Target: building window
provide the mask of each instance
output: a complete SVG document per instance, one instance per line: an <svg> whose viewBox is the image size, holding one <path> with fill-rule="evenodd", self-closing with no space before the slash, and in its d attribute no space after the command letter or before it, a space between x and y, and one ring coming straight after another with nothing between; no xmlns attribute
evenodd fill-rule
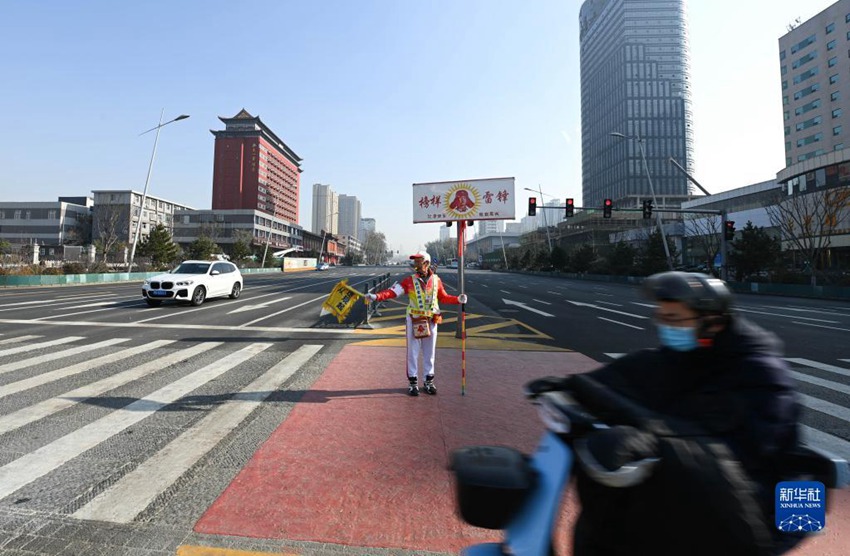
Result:
<svg viewBox="0 0 850 556"><path fill-rule="evenodd" d="M26 220L30 220L31 218L31 212L32 211L29 210L25 211L25 218Z"/></svg>
<svg viewBox="0 0 850 556"><path fill-rule="evenodd" d="M833 21L832 23L828 24L825 29L827 35L833 32L835 28L835 25Z"/></svg>
<svg viewBox="0 0 850 556"><path fill-rule="evenodd" d="M834 146L834 150L836 151L845 149L844 148L844 144L843 143L839 143Z"/></svg>
<svg viewBox="0 0 850 556"><path fill-rule="evenodd" d="M833 57L828 60L828 66L831 67L835 66L837 62L837 57Z"/></svg>
<svg viewBox="0 0 850 556"><path fill-rule="evenodd" d="M790 126L785 126L784 131L785 136L791 135L790 134Z"/></svg>
<svg viewBox="0 0 850 556"><path fill-rule="evenodd" d="M834 84L838 82L838 74L834 74L830 76L829 80L830 84Z"/></svg>
<svg viewBox="0 0 850 556"><path fill-rule="evenodd" d="M832 111L832 118L836 118L840 117L842 113L842 109L840 108L839 108Z"/></svg>
<svg viewBox="0 0 850 556"><path fill-rule="evenodd" d="M842 126L838 125L840 126L833 127L833 136L835 136L840 135L842 130Z"/></svg>
<svg viewBox="0 0 850 556"><path fill-rule="evenodd" d="M50 210L48 210L48 214L47 218L50 220L54 220L57 219L57 211L52 209Z"/></svg>
<svg viewBox="0 0 850 556"><path fill-rule="evenodd" d="M835 48L836 44L836 40L833 39L827 43L827 51L832 50Z"/></svg>
<svg viewBox="0 0 850 556"><path fill-rule="evenodd" d="M840 93L837 91L836 91L830 94L831 101L836 101L840 99Z"/></svg>

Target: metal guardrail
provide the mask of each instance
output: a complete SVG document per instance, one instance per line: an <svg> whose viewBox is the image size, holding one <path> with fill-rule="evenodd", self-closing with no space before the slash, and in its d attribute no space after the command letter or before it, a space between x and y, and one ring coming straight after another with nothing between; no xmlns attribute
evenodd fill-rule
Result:
<svg viewBox="0 0 850 556"><path fill-rule="evenodd" d="M379 277L374 280L370 280L364 283L364 294L375 293L389 288L392 284L390 272L379 276ZM384 302L376 302L368 305L367 307L364 325L369 325L369 321L372 316L381 316L380 309L384 306Z"/></svg>

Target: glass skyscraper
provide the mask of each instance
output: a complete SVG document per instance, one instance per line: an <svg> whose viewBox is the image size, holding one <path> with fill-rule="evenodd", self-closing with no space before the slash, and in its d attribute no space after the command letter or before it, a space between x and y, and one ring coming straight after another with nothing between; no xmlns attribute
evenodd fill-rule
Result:
<svg viewBox="0 0 850 556"><path fill-rule="evenodd" d="M641 199L650 199L650 188L637 141L638 136L642 141L659 206L677 206L690 192L688 178L668 160L672 158L690 174L694 174L692 114L690 94L690 65L684 0L586 0L580 8L580 35L583 207L601 207L604 199L611 198L617 207L639 207ZM630 138L615 137L610 133L620 133Z"/></svg>

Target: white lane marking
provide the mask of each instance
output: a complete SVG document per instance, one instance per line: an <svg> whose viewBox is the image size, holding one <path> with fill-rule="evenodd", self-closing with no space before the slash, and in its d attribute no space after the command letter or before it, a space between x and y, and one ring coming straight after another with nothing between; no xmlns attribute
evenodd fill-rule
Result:
<svg viewBox="0 0 850 556"><path fill-rule="evenodd" d="M599 300L595 300L595 303L597 303L614 306L618 307L622 307L623 305L618 303L608 302Z"/></svg>
<svg viewBox="0 0 850 556"><path fill-rule="evenodd" d="M84 311L80 311L72 313L65 313L58 315L44 317L33 319L32 320L39 323L51 319L65 318L68 317L97 312L109 311L115 309L115 305L111 307L103 308ZM138 302L120 306L123 308L130 308L145 305L141 302Z"/></svg>
<svg viewBox="0 0 850 556"><path fill-rule="evenodd" d="M597 295L613 297L615 295L613 294L599 292L595 292L596 294Z"/></svg>
<svg viewBox="0 0 850 556"><path fill-rule="evenodd" d="M486 286L488 285L482 283L482 284L479 285L486 288L490 286Z"/></svg>
<svg viewBox="0 0 850 556"><path fill-rule="evenodd" d="M0 468L0 500L56 469L72 459L80 455L181 398L199 387L249 359L272 345L268 343L256 343L250 345L184 377L131 404L89 424L5 465Z"/></svg>
<svg viewBox="0 0 850 556"><path fill-rule="evenodd" d="M511 294L511 292L504 290L500 290L500 292L507 294Z"/></svg>
<svg viewBox="0 0 850 556"><path fill-rule="evenodd" d="M630 302L635 305L651 308L653 309L657 308L657 304L646 303L638 302Z"/></svg>
<svg viewBox="0 0 850 556"><path fill-rule="evenodd" d="M799 381L823 387L838 392L845 394L850 395L850 386L801 373L793 371L789 371L792 377Z"/></svg>
<svg viewBox="0 0 850 556"><path fill-rule="evenodd" d="M112 339L99 342L94 344L79 346L56 352L49 353L44 355L2 365L0 365L0 374L6 373L60 359L82 353L128 341L130 340L125 338L123 339Z"/></svg>
<svg viewBox="0 0 850 556"><path fill-rule="evenodd" d="M0 350L0 357L29 351L33 351L49 347L68 343L79 340L83 340L83 337L79 337L69 336L70 337L61 338L54 340L21 346Z"/></svg>
<svg viewBox="0 0 850 556"><path fill-rule="evenodd" d="M114 322L78 321L45 321L37 323L41 325L65 326L74 326L88 328L98 327L105 328L126 328L135 329L139 328L152 329L235 331L244 330L244 325L234 326L198 324L141 324L137 322L128 323ZM348 329L281 327L252 327L251 330L264 332L287 333L308 333L312 335L320 334L335 335L341 335L354 334L353 330ZM33 320L11 319L0 319L0 324L10 324L31 325Z"/></svg>
<svg viewBox="0 0 850 556"><path fill-rule="evenodd" d="M175 364L220 346L224 342L204 342L194 346L173 352L167 355L68 392L59 397L48 399L34 405L25 407L15 412L0 417L0 434L6 433L75 405L82 399L94 397L152 373L163 370Z"/></svg>
<svg viewBox="0 0 850 556"><path fill-rule="evenodd" d="M809 395L798 393L802 403L806 407L837 418L845 421L850 422L850 409Z"/></svg>
<svg viewBox="0 0 850 556"><path fill-rule="evenodd" d="M597 317L598 319L609 322L617 324L635 329L640 330L644 330L644 328L625 323L618 321L602 317Z"/></svg>
<svg viewBox="0 0 850 556"><path fill-rule="evenodd" d="M618 359L626 355L628 355L624 353L606 353L602 354L605 355L613 359Z"/></svg>
<svg viewBox="0 0 850 556"><path fill-rule="evenodd" d="M536 299L533 299L533 301L543 304L547 305L551 305L553 304L545 301L544 301Z"/></svg>
<svg viewBox="0 0 850 556"><path fill-rule="evenodd" d="M518 287L521 288L526 289L529 287L524 285L519 285Z"/></svg>
<svg viewBox="0 0 850 556"><path fill-rule="evenodd" d="M792 321L793 324L797 324L814 327L828 329L832 330L845 331L850 332L850 328L833 327L829 326L815 324L796 321Z"/></svg>
<svg viewBox="0 0 850 556"><path fill-rule="evenodd" d="M818 322L828 323L833 324L837 324L840 322L838 321L811 318L807 317L803 317L777 313L762 311L756 311L739 307L736 309L740 312L782 317L785 318L795 318L803 320Z"/></svg>
<svg viewBox="0 0 850 556"><path fill-rule="evenodd" d="M254 320L239 326L236 328L242 329L256 323L279 315L284 313L318 301L326 299L328 297L325 295L319 297L311 299L302 303L263 317Z"/></svg>
<svg viewBox="0 0 850 556"><path fill-rule="evenodd" d="M803 358L785 358L786 361L796 364L810 367L834 373L846 377L850 377L850 369L847 369L840 367Z"/></svg>
<svg viewBox="0 0 850 556"><path fill-rule="evenodd" d="M91 299L92 295L80 295L80 296L51 299L40 300L12 303L4 303L3 307L0 311L10 311L20 309L25 305L46 305L48 304L52 306L65 304L76 303L86 298ZM119 294L98 294L96 298L100 299L106 297L114 297Z"/></svg>
<svg viewBox="0 0 850 556"><path fill-rule="evenodd" d="M807 444L819 447L826 451L842 458L846 460L850 460L850 442L843 439L811 427L804 425L799 425L802 435L802 440Z"/></svg>
<svg viewBox="0 0 850 556"><path fill-rule="evenodd" d="M33 339L41 338L43 336L37 335L26 335L24 336L14 337L0 340L0 345L5 345L10 344L17 343Z"/></svg>
<svg viewBox="0 0 850 556"><path fill-rule="evenodd" d="M649 318L649 317L644 316L616 310L588 303L574 301L570 300L566 300L567 302L577 306L587 307L622 315L645 320Z"/></svg>
<svg viewBox="0 0 850 556"><path fill-rule="evenodd" d="M63 307L54 309L54 311L73 310L80 309L84 309L93 307L114 306L118 305L123 302L119 300L114 300L112 301L106 301L86 303L82 305L78 305L69 307Z"/></svg>
<svg viewBox="0 0 850 556"><path fill-rule="evenodd" d="M546 293L552 294L555 295L562 295L562 292L547 291Z"/></svg>
<svg viewBox="0 0 850 556"><path fill-rule="evenodd" d="M6 384L0 387L0 398L25 391L57 380L85 372L100 366L112 363L140 354L146 353L152 349L173 343L175 340L157 340L143 345L125 349L113 354L109 354L73 365ZM119 343L128 339L117 339Z"/></svg>
<svg viewBox="0 0 850 556"><path fill-rule="evenodd" d="M530 307L526 304L506 299L502 299L503 303L507 305L511 305L519 307L529 311L535 313L548 317L555 317L552 314Z"/></svg>
<svg viewBox="0 0 850 556"><path fill-rule="evenodd" d="M250 384L232 399L219 406L204 418L106 490L101 493L73 514L73 518L120 523L129 523L231 432L237 428L261 403L322 349L323 345L303 345Z"/></svg>
<svg viewBox="0 0 850 556"><path fill-rule="evenodd" d="M228 314L233 314L253 310L261 308L265 308L275 303L278 303L287 300L291 299L291 297L283 297L278 299L253 305L245 305L227 313Z"/></svg>
<svg viewBox="0 0 850 556"><path fill-rule="evenodd" d="M839 359L839 361L844 362L850 363L850 359Z"/></svg>

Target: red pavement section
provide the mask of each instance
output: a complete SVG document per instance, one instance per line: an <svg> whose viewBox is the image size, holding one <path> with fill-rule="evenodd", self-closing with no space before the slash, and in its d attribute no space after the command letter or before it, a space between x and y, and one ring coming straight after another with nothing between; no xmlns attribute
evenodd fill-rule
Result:
<svg viewBox="0 0 850 556"><path fill-rule="evenodd" d="M520 386L532 378L590 370L599 364L578 353L467 351L467 396L460 396L460 354L458 350L440 349L437 360L439 395L410 398L405 394L404 348L346 346L301 401L195 526L195 532L269 539L293 540L325 542L356 547L395 548L455 553L468 544L499 539L495 532L470 527L456 517L452 479L447 467L452 449L475 444L503 444L531 453L543 428L532 405L523 399ZM831 498L826 530L789 554L794 556L850 554L850 493L843 491ZM569 533L577 510L572 492L567 495L558 536L558 554L569 555Z"/></svg>
<svg viewBox="0 0 850 556"><path fill-rule="evenodd" d="M521 395L521 386L530 379L546 375L589 370L599 364L577 353L467 351L467 395L460 396L460 352L441 349L437 359L439 395L413 398L406 395L403 348L346 346L292 412L195 526L198 533L325 542L352 546L413 549L457 553L462 546L483 540L497 540L493 532L467 526L456 517L452 479L447 467L452 449L473 444L501 444L532 452L543 429L534 409Z"/></svg>

